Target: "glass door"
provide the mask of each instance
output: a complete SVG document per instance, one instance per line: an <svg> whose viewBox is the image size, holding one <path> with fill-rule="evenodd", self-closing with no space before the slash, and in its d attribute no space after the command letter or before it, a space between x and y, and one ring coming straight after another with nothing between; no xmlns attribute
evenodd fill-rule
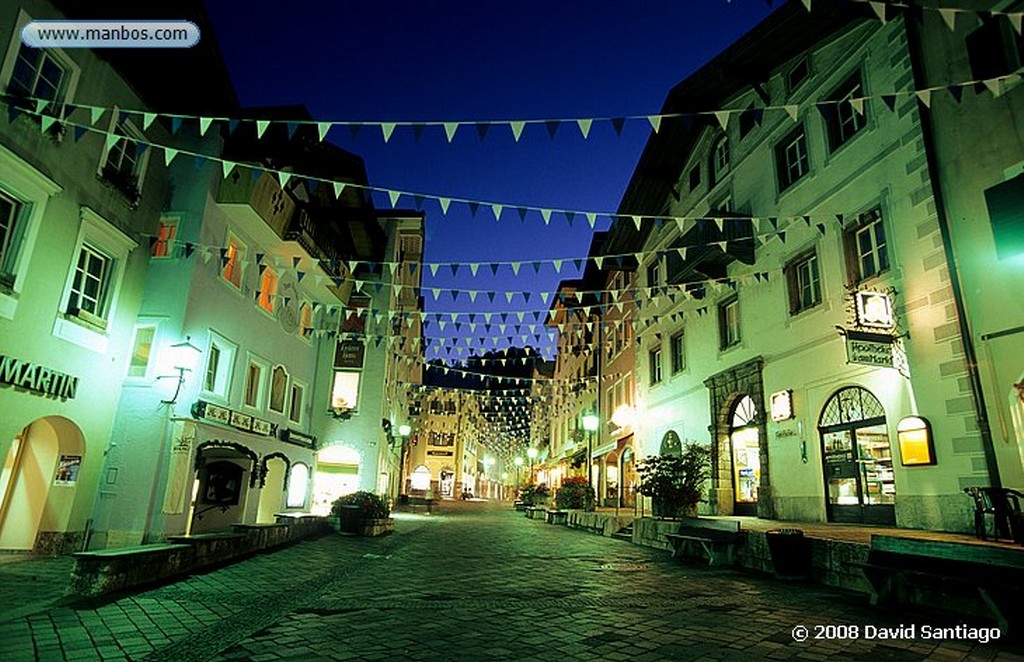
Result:
<svg viewBox="0 0 1024 662"><path fill-rule="evenodd" d="M760 478L759 435L756 426L734 431L731 436L733 451L733 457L734 513L738 515L756 515L756 508Z"/></svg>
<svg viewBox="0 0 1024 662"><path fill-rule="evenodd" d="M823 445L824 471L826 484L828 517L829 521L846 522L861 522L861 492L856 460L854 456L853 435L851 429L822 433Z"/></svg>
<svg viewBox="0 0 1024 662"><path fill-rule="evenodd" d="M896 490L893 469L893 459L886 425L877 425L872 427L857 428L854 432L856 438L857 456L862 493L863 521L872 523L895 524L894 509Z"/></svg>

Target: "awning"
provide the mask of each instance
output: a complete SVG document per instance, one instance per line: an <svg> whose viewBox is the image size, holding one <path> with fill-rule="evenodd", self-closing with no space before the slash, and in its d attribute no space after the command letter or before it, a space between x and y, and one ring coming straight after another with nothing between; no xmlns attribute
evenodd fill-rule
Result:
<svg viewBox="0 0 1024 662"><path fill-rule="evenodd" d="M598 447L593 450L591 456L596 457L602 456L614 450L617 446L619 440L613 440Z"/></svg>

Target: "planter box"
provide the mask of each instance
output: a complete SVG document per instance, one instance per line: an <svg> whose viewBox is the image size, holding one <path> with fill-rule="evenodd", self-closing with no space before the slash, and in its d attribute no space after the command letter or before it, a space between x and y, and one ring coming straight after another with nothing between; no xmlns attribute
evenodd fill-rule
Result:
<svg viewBox="0 0 1024 662"><path fill-rule="evenodd" d="M341 534L371 537L391 534L394 530L394 518L364 520L355 518L335 517L331 517L330 521L335 530Z"/></svg>

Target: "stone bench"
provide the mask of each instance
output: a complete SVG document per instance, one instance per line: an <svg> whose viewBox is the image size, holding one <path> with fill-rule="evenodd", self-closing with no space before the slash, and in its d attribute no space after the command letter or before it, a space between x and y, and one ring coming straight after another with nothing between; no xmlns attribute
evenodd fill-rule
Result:
<svg viewBox="0 0 1024 662"><path fill-rule="evenodd" d="M709 566L722 562L732 565L735 554L735 547L743 540L739 522L734 521L693 518L686 518L675 533L668 533L664 536L672 548L672 557L692 556L691 550L698 549L702 552L701 556L707 560Z"/></svg>
<svg viewBox="0 0 1024 662"><path fill-rule="evenodd" d="M74 553L75 563L65 595L96 596L136 586L156 582L186 572L194 565L194 549L191 544L167 543Z"/></svg>
<svg viewBox="0 0 1024 662"><path fill-rule="evenodd" d="M560 524L564 525L567 524L568 515L568 511L553 509L545 510L545 522L551 524Z"/></svg>

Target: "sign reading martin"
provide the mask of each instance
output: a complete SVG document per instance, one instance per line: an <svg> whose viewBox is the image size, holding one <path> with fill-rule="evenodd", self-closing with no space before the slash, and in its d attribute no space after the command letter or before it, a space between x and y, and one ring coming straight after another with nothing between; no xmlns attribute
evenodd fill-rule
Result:
<svg viewBox="0 0 1024 662"><path fill-rule="evenodd" d="M79 378L41 366L4 355L0 355L0 383L34 392L41 395L65 400L75 398Z"/></svg>
<svg viewBox="0 0 1024 662"><path fill-rule="evenodd" d="M849 363L853 363L884 367L894 368L893 351L893 337L888 335L853 331L846 331L846 348Z"/></svg>

